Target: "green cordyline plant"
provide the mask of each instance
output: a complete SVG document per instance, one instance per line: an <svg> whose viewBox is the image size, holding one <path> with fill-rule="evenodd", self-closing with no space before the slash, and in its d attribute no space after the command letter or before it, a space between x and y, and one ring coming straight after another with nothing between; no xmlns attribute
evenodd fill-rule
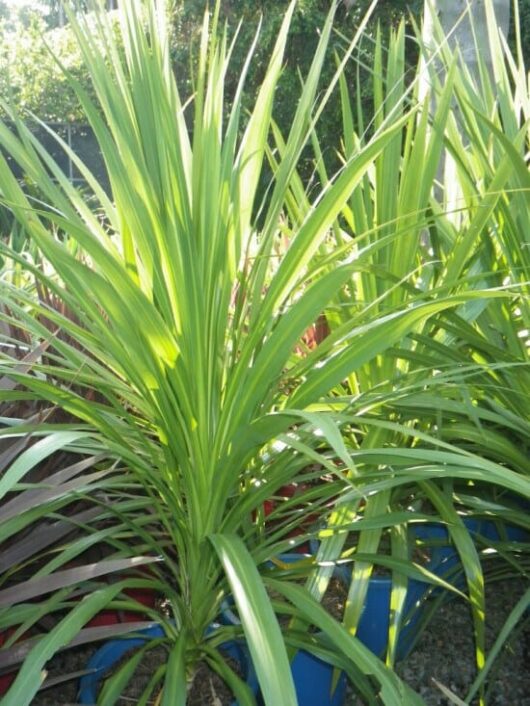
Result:
<svg viewBox="0 0 530 706"><path fill-rule="evenodd" d="M446 524L463 561L474 618L478 667L485 665L484 625L485 599L480 556L462 521L462 509L529 528L528 516L503 487L502 474L519 473L519 493L526 498L530 494L527 446L529 438L527 312L530 275L527 265L527 128L527 86L520 47L517 59L503 46L489 8L491 37L497 82L503 89L498 97L484 68L482 86L476 86L447 48L435 57L424 51L416 74L405 76L404 26L399 27L384 56L381 38L377 37L373 73L374 119L365 127L360 101L354 113L344 76L339 77L344 120L343 151L345 161L366 143L366 135L392 118L399 119L423 97L420 110L385 145L343 209L320 256L324 268L331 253L354 243L359 254L370 251L366 264L358 269L324 311L330 334L323 346L332 346L353 324L362 325L428 297L458 297L467 292L469 301L436 314L389 345L384 356L374 357L345 375L329 403L342 412L343 429L358 475L374 478L374 492L370 497L344 494L320 536L322 540L318 557L324 565L309 585L314 596L322 596L332 573L328 560L353 559L353 574L343 622L354 633L362 612L373 564L381 563L394 571L387 662L395 660L407 582L412 573L408 524L437 516ZM448 211L445 191L438 182L446 150L458 165L450 190L461 184L458 211ZM290 207L293 219L301 220L311 207L303 183L293 185ZM498 550L517 572L526 572L517 546ZM485 297L483 288L516 285L515 296L508 298ZM392 477L398 467L415 462L413 486ZM391 531L392 557L381 556L379 548L383 530ZM328 183L325 160L313 135L321 182ZM426 72L430 75L431 90L424 92ZM456 462L459 471L448 472L447 463ZM355 532L355 553L351 552L351 532ZM436 465L444 481L434 481ZM316 359L322 355L322 348L310 354Z"/></svg>
<svg viewBox="0 0 530 706"><path fill-rule="evenodd" d="M53 307L32 294L3 282L4 316L38 346L45 342L47 355L21 363L4 353L1 372L24 389L6 394L46 400L78 420L58 428L21 424L4 432L6 438L28 433L43 437L7 467L1 492L38 493L42 485L21 485L31 464L60 446L92 458L97 447L119 460L119 471L98 467L95 475L67 491L60 481L77 475L69 469L47 481L65 494L41 506L33 521L48 518L83 527L87 535L58 550L50 541L44 559L31 558L36 576L12 587L19 567L8 567L0 600L4 626L24 624L20 636L44 613L68 612L30 651L3 704L29 704L40 684L42 667L56 651L72 641L89 618L129 586L152 586L167 599L167 612L160 615L169 649L161 704L185 704L188 677L201 657L228 682L240 705L254 703L254 696L224 661L218 646L239 632L247 641L266 704L296 704L285 643L257 567L290 545L275 527L272 541L260 541L258 520L264 501L301 472L310 462L301 451L280 454L275 463L265 454L271 443L290 433L308 448L334 449L339 463L326 462L338 476L349 462L331 414L310 414L310 400L292 411L288 400L296 385L285 369L301 336L356 266L339 257L332 272L313 271L310 261L347 198L398 125L378 133L367 148L360 150L316 201L310 215L293 230L283 218L284 200L297 162L312 128L318 79L332 25L332 10L301 93L293 126L260 218L260 237L254 229L257 195L270 126L273 98L294 5L289 8L253 109L240 135L240 110L244 71L225 123L223 86L231 49L205 19L192 106L184 106L177 92L170 61L164 2L125 2L119 11L123 50L117 47L103 11L92 24L70 12L70 19L99 100L96 108L72 76L68 78L99 141L110 179L112 202L82 163L60 139L100 204L96 215L19 118L6 106L19 134L0 124L0 142L42 194L42 208L29 200L1 158L1 198L40 249L43 266L26 268L63 307ZM305 619L325 632L336 653L347 657L367 688L371 681L387 704L421 702L298 586L269 581ZM243 624L207 632L228 593L232 593ZM108 585L97 583L101 576L149 561L149 557L162 559L143 574ZM68 518L66 506L73 496L101 510L89 519ZM108 549L104 559L88 566L70 565L97 541ZM290 246L278 264L272 256L275 241L287 228ZM333 661L333 652L307 634L302 643ZM102 703L113 703L123 673L102 693ZM318 380L319 368L309 362L303 374L307 382ZM94 521L113 515L115 535ZM32 520L23 510L18 526L26 530ZM89 594L75 605L73 588ZM23 567L31 560L17 544ZM121 477L123 497L116 491Z"/></svg>
<svg viewBox="0 0 530 706"><path fill-rule="evenodd" d="M436 206L436 218L430 243L436 263L433 281L474 282L474 287L517 285L518 295L503 301L477 301L460 307L439 322L436 338L451 361L459 366L459 374L438 391L436 405L432 396L403 398L401 408L409 418L418 416L418 412L436 424L438 437L516 470L528 480L528 446L530 438L528 309L530 273L528 229L528 192L530 185L527 168L529 103L527 73L522 52L518 3L513 3L515 47L513 52L497 28L492 5L490 1L486 4L492 69L480 63L476 76L464 68L455 76L452 113L447 126L447 163L442 175L444 201ZM479 516L528 527L524 504L508 493L488 485L486 475L482 482L471 485L456 483L454 489L456 500ZM439 27L437 41L440 53L428 68L429 82L440 92L446 70L453 58ZM450 199L454 205L451 211L446 207Z"/></svg>
<svg viewBox="0 0 530 706"><path fill-rule="evenodd" d="M488 31L492 63L491 71L481 62L477 77L465 70L459 71L455 81L452 116L449 120L444 192L450 194L454 210L440 209L433 251L441 266L437 268L436 280L451 278L454 282L473 278L477 287L506 284L518 286L518 295L510 299L466 304L444 318L436 335L463 372L441 393L436 408L439 437L521 473L525 488L522 500L488 483L488 474L472 485L456 481L446 488L460 505L469 509L479 518L499 520L498 529L503 542L496 544L497 553L507 562L500 576L510 571L528 578L528 544L507 541L502 522L528 529L528 499L530 492L529 444L530 440L530 349L529 344L530 252L528 195L529 101L527 74L522 51L518 2L513 3L515 50L511 51L506 40L498 30L491 2L487 2ZM466 701L471 701L483 686L502 642L518 623L516 617L486 659L477 640L477 663L484 666L466 696ZM439 32L438 37L442 65L448 66L450 53ZM513 610L519 621L529 599L527 593ZM464 406L454 406L457 385L465 395ZM439 73L432 69L429 80L439 89ZM429 399L425 399L421 407L429 408Z"/></svg>
<svg viewBox="0 0 530 706"><path fill-rule="evenodd" d="M104 12L98 11L92 23L70 11L70 21L90 73L98 103L94 105L75 79L68 76L102 150L113 195L111 200L78 157L58 138L100 204L94 212L21 120L5 105L18 133L0 123L0 143L40 191L42 206L30 201L0 156L0 197L39 249L39 268L4 248L38 283L45 297L2 281L3 319L9 325L0 366L5 399L41 400L67 413L61 424L13 422L1 435L10 442L0 493L21 494L21 514L0 516L2 538L16 537L16 550L2 578L0 626L18 628L11 644L49 613L59 621L49 634L26 646L26 659L3 703L9 706L31 703L47 660L66 644L96 637L83 628L104 605L141 609L126 594L127 589L151 587L164 597L164 611L146 611L163 625L168 657L156 685L163 706L185 704L188 679L200 658L221 674L242 706L255 703L255 698L222 658L222 643L237 636L246 639L266 705L297 704L288 659L300 646L347 670L369 703L414 704L423 702L352 636L365 584L363 565L354 575L344 628L319 605L320 587L310 579L310 593L296 581L274 579L268 564L297 542L288 536L300 524L299 497L281 504L266 522L262 507L286 485L326 476L330 482L311 486L302 496L317 517L338 502L330 527L342 526L369 497L365 557L376 551L380 528L397 520L387 510L393 487L420 487L471 553L451 503L433 481L443 478L482 479L487 472L491 481L523 495L527 488L520 475L390 417L371 416L357 404L359 390L346 388L357 377L392 399L388 376L410 374L395 362L404 339L427 332L431 318L468 302L508 296L503 289L450 288L448 281L401 297L416 276L415 258L447 119L449 88L430 135L427 113L396 97L397 109L382 113L368 139L347 144L343 169L309 200L301 198L296 168L333 87L317 95L318 81L333 23L332 7L309 73L302 84L292 130L282 138L273 127L273 100L294 5L289 7L253 108L241 128L241 94L252 49L234 96L222 92L232 50L226 34L205 19L192 101L181 101L170 66L165 2L133 0L119 6L121 43L117 45ZM329 305L337 308L348 314L313 352L305 353L301 337ZM26 475L35 465L61 447L82 456L81 462L38 483ZM60 524L56 536L48 525L43 555L29 553L16 533L35 531L41 522ZM136 663L131 659L104 688L99 702L113 704ZM208 630L228 596L232 595L241 623ZM382 190L377 219L362 215L375 173ZM353 278L364 286L358 313L343 304ZM339 215L355 220L356 239L336 239ZM9 356L17 331L30 343L26 361ZM273 174L265 198L259 196L268 152ZM390 247L409 228L404 262ZM468 573L477 573L472 601L481 608L480 574L475 561ZM397 564L412 576L419 570L405 562L401 534ZM368 274L385 270L378 290L370 291ZM280 631L275 612L295 617L291 627ZM103 557L88 564L86 552L99 546ZM422 190L413 188L418 168L426 177ZM339 67L334 82L354 48L355 38ZM119 580L106 584L103 579L118 573ZM400 614L402 594L392 604ZM271 131L277 148L269 153ZM399 177L402 163L411 174Z"/></svg>

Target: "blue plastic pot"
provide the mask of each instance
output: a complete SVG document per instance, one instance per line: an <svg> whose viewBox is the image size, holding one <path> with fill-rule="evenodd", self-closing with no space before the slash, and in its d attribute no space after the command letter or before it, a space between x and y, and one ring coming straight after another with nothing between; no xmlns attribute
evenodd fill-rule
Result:
<svg viewBox="0 0 530 706"><path fill-rule="evenodd" d="M291 666L292 674L299 706L342 706L345 702L347 681L345 674L341 672L334 690L332 692L334 671L333 666L304 650L299 650L293 660Z"/></svg>
<svg viewBox="0 0 530 706"><path fill-rule="evenodd" d="M383 657L387 649L390 620L390 605L392 586L392 578L385 576L375 576L370 579L368 591L358 625L356 634L357 638L377 656ZM425 607L423 599L428 587L427 583L409 578L403 612L404 622L401 627L396 650L396 657L399 661L407 656L413 644L422 615Z"/></svg>
<svg viewBox="0 0 530 706"><path fill-rule="evenodd" d="M518 542L522 543L530 541L530 533L523 528L519 526L506 523L501 523L497 524L494 520L484 520L482 523L482 529L481 533L485 537L496 542L501 541Z"/></svg>
<svg viewBox="0 0 530 706"><path fill-rule="evenodd" d="M300 706L342 706L346 696L346 676L342 671L333 690L335 669L331 664L302 649L297 652L291 664L291 669L298 702ZM288 553L280 555L280 560L285 563L295 563L305 556L298 553Z"/></svg>
<svg viewBox="0 0 530 706"><path fill-rule="evenodd" d="M530 530L511 523L505 519L485 519L482 523L484 527L484 535L489 539L496 541L507 541L517 543L525 543L530 542ZM509 492L504 494L501 502L506 505L505 517L510 517L510 511L512 508L515 513L527 515L530 513L530 499L514 493Z"/></svg>
<svg viewBox="0 0 530 706"><path fill-rule="evenodd" d="M357 626L356 637L378 657L384 657L388 644L388 636L390 623L392 580L391 576L372 576L369 581L368 589L363 609ZM406 657L413 645L419 623L425 611L425 602L422 600L428 589L429 584L415 579L409 579L403 612L404 620L402 624L396 650L396 658L400 660ZM336 576L349 585L351 578L351 570L343 566L336 568ZM312 550L315 554L318 550L318 542L313 541L311 545Z"/></svg>
<svg viewBox="0 0 530 706"><path fill-rule="evenodd" d="M86 668L92 672L81 678L78 699L79 704L96 704L100 684L102 680L122 658L126 653L145 644L148 640L162 637L165 633L159 625L140 632L143 637L126 638L113 640L105 644L91 657ZM248 652L241 641L230 641L223 644L222 649L225 654L240 664L247 683L255 695L258 691L258 681ZM238 702L234 701L230 706L238 706Z"/></svg>
<svg viewBox="0 0 530 706"><path fill-rule="evenodd" d="M291 664L292 675L298 702L300 706L342 706L345 700L347 680L345 674L341 671L335 685L334 678L336 671L332 665L301 648L296 654ZM224 603L221 617L221 621L226 624L239 624L239 619L232 609L234 599L228 598ZM296 553L286 553L279 557L283 563L294 563L304 558L304 554ZM274 567L273 562L269 562L270 567Z"/></svg>
<svg viewBox="0 0 530 706"><path fill-rule="evenodd" d="M429 570L441 578L450 582L461 567L460 560L457 552L451 542L449 532L446 526L442 524L434 522L431 522L419 525L414 525L412 532L415 537L430 544L431 557L428 566ZM470 522L469 531L478 532L478 521ZM442 590L437 588L433 591L438 592Z"/></svg>
<svg viewBox="0 0 530 706"><path fill-rule="evenodd" d="M451 541L449 531L445 525L434 522L414 526L413 531L415 537L431 543L431 558L428 568L434 573L459 588L465 587L465 581L461 561L457 551ZM524 542L529 541L529 535L523 528L505 523L498 525L495 521L465 517L463 522L473 538L479 536L495 542L505 539L512 542ZM436 593L444 589L435 589Z"/></svg>
<svg viewBox="0 0 530 706"><path fill-rule="evenodd" d="M428 542L432 542L431 549L431 558L428 567L433 573L459 589L465 588L466 583L459 554L452 543L448 529L445 525L435 522L430 522L425 524L414 526L413 532L416 537ZM464 518L463 522L472 537L480 536L487 537L486 528L489 523L473 518ZM432 595L438 595L445 589L441 588L435 588Z"/></svg>

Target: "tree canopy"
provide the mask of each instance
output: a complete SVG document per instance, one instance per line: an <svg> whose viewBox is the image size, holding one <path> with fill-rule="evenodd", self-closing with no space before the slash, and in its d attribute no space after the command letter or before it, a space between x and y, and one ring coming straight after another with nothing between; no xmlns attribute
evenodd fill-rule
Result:
<svg viewBox="0 0 530 706"><path fill-rule="evenodd" d="M51 54L50 48L76 78L89 87L79 50L68 26L57 27L59 1L55 0L23 0L15 5L5 0L0 0L0 97L12 99L17 108L30 111L47 121L76 121L80 116L78 105L61 70ZM249 94L259 81L271 43L275 38L289 0L228 0L223 3L223 17L232 29L243 19L238 45L235 51L243 57L261 19L262 23L260 49L249 79ZM311 60L323 22L329 8L329 0L300 0L293 25L281 90L287 98L298 81L298 70L304 71ZM189 80L189 64L194 45L198 40L203 15L206 5L205 0L184 0L176 4L174 12L173 54L177 77L182 84ZM416 8L421 0L381 0L370 28L374 32L376 21L387 26L405 13L408 7ZM348 11L344 5L337 15L336 29L346 36L351 35L369 4L369 0L360 0ZM368 41L364 51L369 51ZM329 70L333 69L331 60Z"/></svg>
<svg viewBox="0 0 530 706"><path fill-rule="evenodd" d="M52 53L90 93L91 88L78 46L69 26L57 27L60 0L0 0L0 99L11 101L22 112L29 112L48 122L75 122L81 119L81 112L73 91ZM239 39L234 50L234 66L241 65L261 20L261 41L247 81L247 98L250 103L261 80L272 43L276 35L290 0L223 0L221 21L226 21L232 33L242 19ZM292 25L282 78L278 87L276 120L284 133L288 128L295 107L290 97L298 91L300 73L305 73L312 59L321 28L331 0L299 0ZM403 17L420 17L424 0L380 0L377 6L357 56L347 72L352 94L360 87L360 100L367 105L371 104L370 81L363 79L363 75L373 63L373 40L379 25L384 35ZM199 40L203 14L207 5L206 0L178 0L173 11L173 36L172 49L175 72L184 97L193 93L191 64ZM357 0L349 8L342 2L335 20L335 37L322 78L325 84L335 68L334 51L340 53L370 4L370 0ZM338 102L330 106L324 128L331 136L338 130ZM530 32L530 0L520 0L523 31ZM409 58L414 61L415 45L412 39L409 44ZM324 145L328 142L325 135L320 135ZM234 71L233 85L238 77ZM356 80L359 72L362 81Z"/></svg>

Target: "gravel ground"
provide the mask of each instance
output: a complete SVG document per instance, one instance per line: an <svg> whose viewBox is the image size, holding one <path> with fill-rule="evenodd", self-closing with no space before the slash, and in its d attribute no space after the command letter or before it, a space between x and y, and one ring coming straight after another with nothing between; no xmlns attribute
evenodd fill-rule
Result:
<svg viewBox="0 0 530 706"><path fill-rule="evenodd" d="M452 702L435 686L433 678L449 689L461 699L465 701L466 694L476 675L474 656L473 630L471 616L467 603L457 598L439 606L413 651L406 659L397 665L396 672L415 690L421 694L428 706L450 706ZM491 675L487 702L489 706L530 706L530 621L526 621L525 629L505 649L496 663L497 671ZM510 611L527 587L524 582L518 580L495 583L488 588L486 595L487 605L486 636L488 648L494 642ZM346 704L350 706L360 706L364 703L350 691Z"/></svg>
<svg viewBox="0 0 530 706"><path fill-rule="evenodd" d="M427 706L450 706L451 702L437 688L431 680L435 679L463 699L475 676L473 636L471 617L466 603L455 598L439 607L411 655L397 666L398 673L408 684L422 695ZM487 706L530 706L530 620L526 626L497 662L498 670L491 677ZM507 581L491 585L487 592L487 640L489 646L494 641L510 610L527 587L522 581ZM50 676L57 676L82 670L94 648L78 648L56 658L50 666ZM56 706L75 703L76 686L74 682L56 686L40 693L33 701L34 706ZM363 706L363 702L350 690L345 706Z"/></svg>

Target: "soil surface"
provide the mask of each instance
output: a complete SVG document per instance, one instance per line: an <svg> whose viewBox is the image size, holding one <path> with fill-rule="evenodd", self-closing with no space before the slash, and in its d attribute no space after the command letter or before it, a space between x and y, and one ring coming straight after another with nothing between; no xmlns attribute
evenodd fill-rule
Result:
<svg viewBox="0 0 530 706"><path fill-rule="evenodd" d="M206 663L202 662L198 666L188 695L187 706L229 706L234 700L232 693L228 688L225 683ZM236 671L238 666L234 660L226 659L227 663Z"/></svg>
<svg viewBox="0 0 530 706"><path fill-rule="evenodd" d="M348 588L340 579L333 577L330 582L322 600L322 605L336 620L342 620L348 592Z"/></svg>
<svg viewBox="0 0 530 706"><path fill-rule="evenodd" d="M73 675L65 681L40 691L32 701L32 706L66 706L77 703L76 697L78 688L79 672L86 670L86 665L93 653L97 650L97 646L92 645L74 648L58 654L47 664L48 678L52 680Z"/></svg>
<svg viewBox="0 0 530 706"><path fill-rule="evenodd" d="M397 665L397 670L401 677L423 696L427 706L452 706L450 702L435 685L433 678L448 688L465 701L467 691L476 676L473 640L473 626L468 606L463 600L453 599L440 606L419 641L415 649L407 659ZM496 661L496 670L491 673L487 693L487 706L530 706L530 619L525 628L517 634ZM528 582L509 580L490 585L487 590L487 642L491 646L511 609L528 586ZM95 648L78 648L57 656L48 666L51 677L81 671ZM76 680L52 687L38 694L32 703L36 706L63 706L76 703ZM350 687L345 706L365 706ZM205 695L202 701L191 702L195 706L219 706L215 701L208 701ZM209 689L209 676L201 680ZM336 599L340 609L340 592ZM478 702L472 701L469 706L474 706ZM128 706L132 701L123 701Z"/></svg>
<svg viewBox="0 0 530 706"><path fill-rule="evenodd" d="M452 706L452 702L436 687L435 680L450 690L466 703L466 693L476 677L476 671L473 636L473 625L468 604L459 599L452 599L439 607L410 655L396 666L396 670L400 677L422 696L427 706ZM506 646L497 659L487 685L487 706L530 706L530 615L523 628ZM528 582L521 580L507 580L489 585L486 589L486 632L487 650L491 647L512 608L528 587ZM345 706L364 706L363 700L359 699L350 687ZM476 706L479 700L475 699L468 706Z"/></svg>
<svg viewBox="0 0 530 706"><path fill-rule="evenodd" d="M188 692L187 706L230 706L234 700L232 693L221 678L204 662L200 662ZM161 645L147 652L116 706L132 706L139 701L155 672L167 659L167 650ZM76 678L42 691L32 702L35 706L71 706L76 703L77 680ZM49 670L50 677L76 669L82 670L95 648L72 650L71 654L66 653L62 656L57 656ZM241 676L241 671L237 662L227 657L226 663ZM155 685L148 705L157 704L158 690ZM129 653L122 663L131 655Z"/></svg>

